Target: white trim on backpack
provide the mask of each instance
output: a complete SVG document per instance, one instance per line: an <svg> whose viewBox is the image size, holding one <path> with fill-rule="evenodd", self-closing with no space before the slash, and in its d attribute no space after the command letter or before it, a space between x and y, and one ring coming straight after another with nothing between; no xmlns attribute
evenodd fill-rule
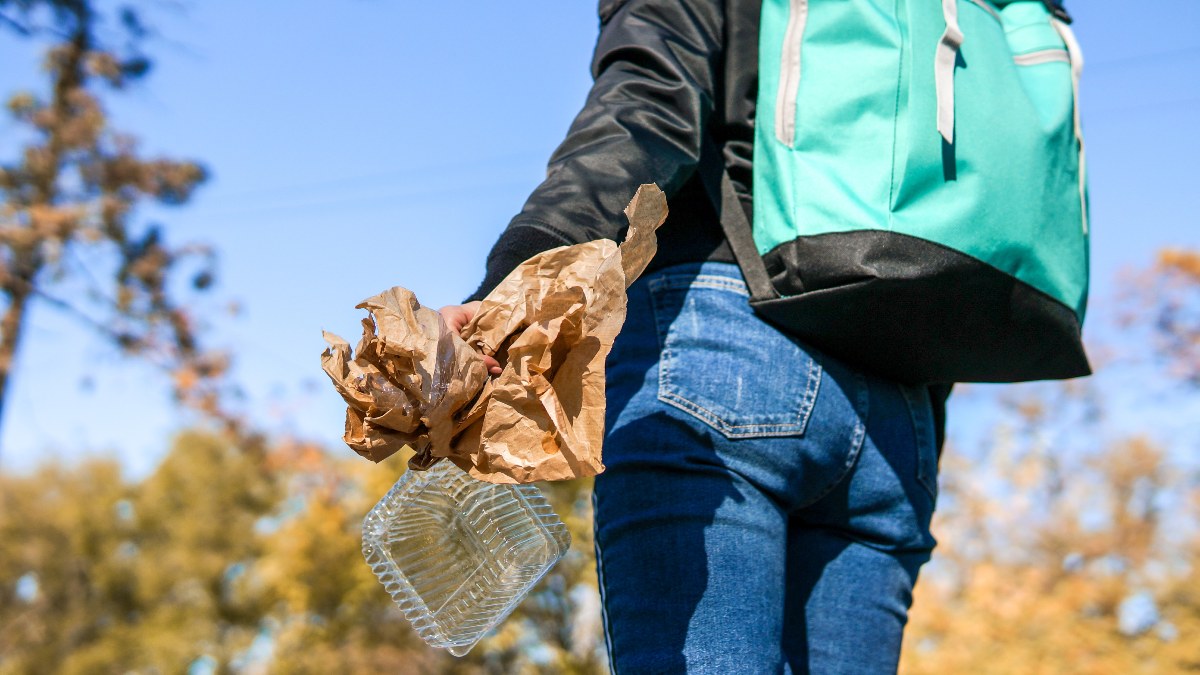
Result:
<svg viewBox="0 0 1200 675"><path fill-rule="evenodd" d="M1089 230L1088 219L1088 206L1086 196L1086 162L1085 146L1082 132L1079 90L1084 60L1081 48L1071 28L1066 23L1055 18L1051 18L1050 22L1063 40L1065 45L1071 67L1073 100L1074 123L1074 129L1079 148L1079 189L1082 217L1082 230L1085 235Z"/></svg>
<svg viewBox="0 0 1200 675"><path fill-rule="evenodd" d="M795 147L796 119L796 104L801 76L801 58L802 42L808 15L808 0L789 0L789 17L786 26L782 48L779 87L776 99L775 124L775 133L778 140L789 147Z"/></svg>
<svg viewBox="0 0 1200 675"><path fill-rule="evenodd" d="M942 0L942 7L946 28L938 43L935 59L935 83L937 103L937 129L946 143L954 143L954 73L959 51L964 41L964 36L958 24L957 0Z"/></svg>

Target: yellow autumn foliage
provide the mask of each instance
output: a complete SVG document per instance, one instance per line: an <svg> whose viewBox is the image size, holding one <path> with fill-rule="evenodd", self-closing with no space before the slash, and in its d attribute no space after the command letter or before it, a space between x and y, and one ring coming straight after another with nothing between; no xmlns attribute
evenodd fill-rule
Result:
<svg viewBox="0 0 1200 675"><path fill-rule="evenodd" d="M267 441L233 431L222 434L187 433L176 438L154 474L132 481L109 459L48 466L26 475L0 475L0 675L55 673L606 673L591 538L590 480L542 486L572 533L572 549L507 621L461 660L423 645L361 559L360 519L405 470L405 452L373 466L345 451L283 440ZM1014 388L999 399L1002 423L971 448L953 437L944 454L935 534L940 543L916 590L900 668L904 674L1185 673L1200 670L1200 483L1192 448L1106 432L1112 393L1089 382ZM1200 307L1200 283L1182 284L1176 276L1139 309L1144 317L1171 316L1154 330L1173 330L1170 340L1192 343L1200 326L1184 308ZM1169 404L1185 409L1198 396L1197 369L1177 372Z"/></svg>

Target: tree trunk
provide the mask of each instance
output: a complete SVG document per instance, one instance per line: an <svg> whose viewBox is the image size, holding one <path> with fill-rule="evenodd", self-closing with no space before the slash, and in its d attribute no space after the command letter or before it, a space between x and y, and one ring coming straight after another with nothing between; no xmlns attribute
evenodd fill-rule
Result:
<svg viewBox="0 0 1200 675"><path fill-rule="evenodd" d="M63 138L63 125L75 117L71 102L72 92L82 87L85 80L83 66L90 43L90 7L85 3L70 7L79 22L70 40L71 49L67 53L67 58L54 74L52 108L59 122L49 127L46 148L48 155L44 170L33 178L35 194L30 203L20 205L27 209L32 206L53 207L58 199L59 181L63 168L63 157L66 145ZM45 262L40 249L41 241L23 246L14 246L2 291L11 300L0 319L0 431L3 427L10 379L22 332L29 298L35 290L34 282Z"/></svg>
<svg viewBox="0 0 1200 675"><path fill-rule="evenodd" d="M4 418L9 390L8 386L25 319L31 286L21 283L18 288L9 288L10 301L0 320L0 429L3 428Z"/></svg>

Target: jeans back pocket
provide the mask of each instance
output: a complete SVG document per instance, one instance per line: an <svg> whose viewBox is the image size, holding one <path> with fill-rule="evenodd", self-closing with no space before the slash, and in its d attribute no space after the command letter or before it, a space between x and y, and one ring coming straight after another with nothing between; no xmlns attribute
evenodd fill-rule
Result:
<svg viewBox="0 0 1200 675"><path fill-rule="evenodd" d="M822 373L821 365L794 341L757 317L748 304L748 293L742 280L718 275L676 273L657 276L649 284L661 350L658 399L697 418L728 438L737 438L802 435L816 400Z"/></svg>

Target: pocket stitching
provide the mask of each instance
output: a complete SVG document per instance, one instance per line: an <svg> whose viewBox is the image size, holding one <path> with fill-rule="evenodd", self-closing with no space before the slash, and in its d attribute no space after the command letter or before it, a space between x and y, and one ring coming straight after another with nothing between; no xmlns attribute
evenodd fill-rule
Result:
<svg viewBox="0 0 1200 675"><path fill-rule="evenodd" d="M714 275L695 275L674 274L660 276L649 281L649 285L652 292L657 292L665 290L676 290L692 288L707 288L715 290L724 290L734 292L747 298L751 296L744 282L726 277Z"/></svg>
<svg viewBox="0 0 1200 675"><path fill-rule="evenodd" d="M935 501L938 495L937 476L937 453L933 436L933 430L926 422L932 423L932 418L926 419L918 419L926 416L918 416L918 408L914 399L913 391L906 386L903 390L905 402L910 414L910 418L913 424L914 440L917 448L916 469L918 481ZM927 391L924 395L928 401L929 395ZM932 476L928 470L932 464Z"/></svg>
<svg viewBox="0 0 1200 675"><path fill-rule="evenodd" d="M669 364L673 358L666 337L671 325L664 326L658 308L660 303L656 299L659 292L703 288L736 293L745 297L750 297L744 282L714 275L665 275L649 281L660 352L658 400L696 417L728 438L796 436L804 433L818 394L824 368L809 354L804 392L798 400L799 406L793 421L785 423L756 422L745 424L731 424L715 412L675 392L671 384Z"/></svg>
<svg viewBox="0 0 1200 675"><path fill-rule="evenodd" d="M802 434L806 427L807 415L800 421L783 424L776 424L758 423L738 425L730 424L711 411L685 397L669 392L660 391L658 399L668 404L697 416L729 438L757 436L790 436Z"/></svg>
<svg viewBox="0 0 1200 675"><path fill-rule="evenodd" d="M672 390L666 391L660 386L659 399L693 413L709 418L713 426L735 433L759 433L757 432L736 432L740 429L758 429L765 433L777 435L789 435L804 431L816 400L822 378L822 367L810 356L808 369L806 374L805 389L799 400L800 407L797 411L793 421L782 423L755 422L744 424L733 424L722 418L718 412L705 407ZM666 364L669 360L669 349L663 348L663 364L660 368L660 383L670 384L669 369ZM746 416L752 420L754 416Z"/></svg>
<svg viewBox="0 0 1200 675"><path fill-rule="evenodd" d="M870 408L870 390L866 377L860 373L854 375L857 388L857 393L855 411L859 414L850 443L851 447L841 472L811 499L797 506L796 509L803 509L813 505L825 498L841 483L845 480L858 460L866 437L866 425L865 421L868 417Z"/></svg>

